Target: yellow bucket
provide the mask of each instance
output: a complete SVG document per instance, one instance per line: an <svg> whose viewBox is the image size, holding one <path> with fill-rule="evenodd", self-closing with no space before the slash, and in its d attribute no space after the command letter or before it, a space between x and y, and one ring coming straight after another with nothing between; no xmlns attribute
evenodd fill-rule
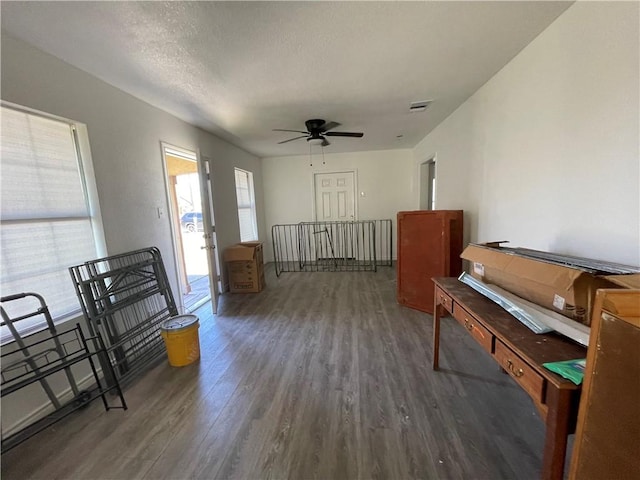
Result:
<svg viewBox="0 0 640 480"><path fill-rule="evenodd" d="M173 317L166 321L161 326L161 334L164 340L170 365L176 367L186 366L198 360L200 356L199 337L198 333L199 325L199 318L195 315L187 314Z"/></svg>

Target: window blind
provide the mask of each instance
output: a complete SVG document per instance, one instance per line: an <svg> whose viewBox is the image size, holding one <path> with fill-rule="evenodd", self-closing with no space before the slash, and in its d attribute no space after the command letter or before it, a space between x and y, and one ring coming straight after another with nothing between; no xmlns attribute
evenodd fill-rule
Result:
<svg viewBox="0 0 640 480"><path fill-rule="evenodd" d="M35 292L44 296L53 318L60 318L80 311L74 287L67 268L96 257L96 244L74 129L71 124L2 106L0 138L2 174L0 180L0 294L4 296L24 292ZM23 301L5 303L5 309L11 318L33 311L35 307ZM42 317L34 317L16 324L22 332L38 329L44 324ZM10 335L5 326L0 333L3 341Z"/></svg>
<svg viewBox="0 0 640 480"><path fill-rule="evenodd" d="M254 195L253 182L252 173L236 168L235 173L236 190L241 242L254 241L258 239Z"/></svg>

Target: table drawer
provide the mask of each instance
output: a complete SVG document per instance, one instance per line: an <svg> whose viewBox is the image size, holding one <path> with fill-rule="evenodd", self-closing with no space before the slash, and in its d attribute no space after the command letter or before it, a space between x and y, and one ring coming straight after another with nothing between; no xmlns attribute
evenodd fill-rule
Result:
<svg viewBox="0 0 640 480"><path fill-rule="evenodd" d="M458 321L475 339L487 352L492 353L493 335L485 328L468 312L458 304L456 302L453 309L453 315Z"/></svg>
<svg viewBox="0 0 640 480"><path fill-rule="evenodd" d="M500 341L496 340L495 351L494 356L498 362L507 372L511 376L524 388L537 404L542 402L544 379L523 360Z"/></svg>
<svg viewBox="0 0 640 480"><path fill-rule="evenodd" d="M436 302L444 307L448 311L453 314L453 302L452 298L441 289L436 286L435 293Z"/></svg>

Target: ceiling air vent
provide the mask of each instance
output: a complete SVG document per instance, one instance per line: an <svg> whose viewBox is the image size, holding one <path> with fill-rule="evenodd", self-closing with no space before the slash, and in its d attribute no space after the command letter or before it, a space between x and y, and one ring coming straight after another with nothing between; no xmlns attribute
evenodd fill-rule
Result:
<svg viewBox="0 0 640 480"><path fill-rule="evenodd" d="M420 101L412 102L410 105L409 112L424 112L432 102L433 101L430 100L426 101Z"/></svg>

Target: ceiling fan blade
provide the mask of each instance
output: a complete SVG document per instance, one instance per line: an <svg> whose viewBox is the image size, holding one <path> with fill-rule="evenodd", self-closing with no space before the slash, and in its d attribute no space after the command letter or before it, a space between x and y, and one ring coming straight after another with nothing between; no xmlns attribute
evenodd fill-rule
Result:
<svg viewBox="0 0 640 480"><path fill-rule="evenodd" d="M341 125L340 123L334 122L328 122L323 125L322 124L321 131L323 132L327 132L327 131L332 129Z"/></svg>
<svg viewBox="0 0 640 480"><path fill-rule="evenodd" d="M283 141L277 143L280 144L281 144L290 142L298 139L305 138L309 135L303 135L301 136L296 137Z"/></svg>
<svg viewBox="0 0 640 480"><path fill-rule="evenodd" d="M283 129L273 129L273 131L287 132L300 133L304 134L308 134L308 132L304 131L293 130Z"/></svg>
<svg viewBox="0 0 640 480"><path fill-rule="evenodd" d="M323 135L330 136L334 136L351 137L355 137L359 138L363 137L363 133L359 132L327 132Z"/></svg>
<svg viewBox="0 0 640 480"><path fill-rule="evenodd" d="M323 141L321 145L323 147L330 145L330 142L325 138L323 138Z"/></svg>

